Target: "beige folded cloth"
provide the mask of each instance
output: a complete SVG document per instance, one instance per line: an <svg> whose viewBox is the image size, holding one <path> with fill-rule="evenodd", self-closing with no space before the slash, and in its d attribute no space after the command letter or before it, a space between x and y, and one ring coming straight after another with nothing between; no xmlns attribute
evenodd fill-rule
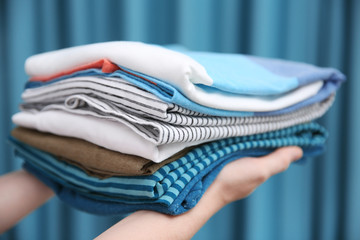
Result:
<svg viewBox="0 0 360 240"><path fill-rule="evenodd" d="M101 178L105 178L113 176L130 176L151 175L163 166L185 155L190 149L188 148L177 153L160 163L156 163L150 160L138 156L125 154L118 152L106 149L81 139L60 136L42 132L31 129L21 127L17 127L11 131L11 135L16 139L31 146L56 156L60 160L65 161L82 169L90 175Z"/></svg>

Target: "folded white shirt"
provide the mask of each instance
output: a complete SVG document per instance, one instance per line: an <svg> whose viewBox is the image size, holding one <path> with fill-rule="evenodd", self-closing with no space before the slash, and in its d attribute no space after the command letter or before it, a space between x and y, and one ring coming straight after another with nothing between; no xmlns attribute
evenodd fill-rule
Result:
<svg viewBox="0 0 360 240"><path fill-rule="evenodd" d="M165 144L159 146L145 139L120 122L105 120L90 116L79 115L61 111L51 110L39 112L36 111L32 112L25 111L17 113L12 117L12 121L19 126L35 129L39 131L48 132L56 135L79 138L90 142L108 149L128 154L137 155L156 162L160 162L187 147L197 145L207 141L200 141L180 143Z"/></svg>
<svg viewBox="0 0 360 240"><path fill-rule="evenodd" d="M180 92L193 102L210 108L234 111L271 111L285 108L317 94L323 85L322 81L331 82L335 79L330 77L335 70L317 68L311 65L284 61L284 64L280 63L284 70L275 72L273 68L279 69L279 60L268 60L261 64L246 55L186 52L187 55L158 46L136 42L106 42L80 46L34 55L26 60L25 68L27 73L32 77L51 75L61 72L105 58L118 65L136 73L144 74L175 87ZM341 74L338 78L336 81L341 81ZM288 94L292 95L290 99Z"/></svg>

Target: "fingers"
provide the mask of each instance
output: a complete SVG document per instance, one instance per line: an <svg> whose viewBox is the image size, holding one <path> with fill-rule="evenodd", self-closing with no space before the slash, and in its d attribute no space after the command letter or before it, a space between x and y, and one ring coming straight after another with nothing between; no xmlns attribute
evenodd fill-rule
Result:
<svg viewBox="0 0 360 240"><path fill-rule="evenodd" d="M288 168L291 163L301 158L303 154L302 148L294 146L289 146L291 147L286 147L280 148L276 150L272 153L263 157L257 158L257 160L262 172L262 176L265 180L274 175L284 171Z"/></svg>
<svg viewBox="0 0 360 240"><path fill-rule="evenodd" d="M269 177L287 169L291 162L292 162L302 157L302 149L298 147L284 147L279 149L278 149L272 153L262 157L247 157L241 158L226 165L222 170L212 185L218 190L223 202L226 204L245 197L252 193L257 187L266 181Z"/></svg>

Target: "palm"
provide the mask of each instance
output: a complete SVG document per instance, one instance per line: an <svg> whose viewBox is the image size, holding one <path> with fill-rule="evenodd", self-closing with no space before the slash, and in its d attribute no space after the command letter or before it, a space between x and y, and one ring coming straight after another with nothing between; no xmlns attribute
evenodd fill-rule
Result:
<svg viewBox="0 0 360 240"><path fill-rule="evenodd" d="M298 147L283 147L266 156L256 158L248 157L242 158L230 163L224 167L216 179L214 183L220 185L221 193L224 199L225 203L228 203L245 197L252 193L256 188L270 177L287 169L290 163L300 158L302 154L302 150Z"/></svg>

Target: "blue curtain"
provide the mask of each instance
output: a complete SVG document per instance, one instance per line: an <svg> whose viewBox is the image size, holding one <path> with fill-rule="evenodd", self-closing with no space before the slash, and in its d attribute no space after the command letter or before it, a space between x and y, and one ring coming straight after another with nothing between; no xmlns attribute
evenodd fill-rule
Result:
<svg viewBox="0 0 360 240"><path fill-rule="evenodd" d="M27 78L22 67L27 56L42 52L77 45L110 40L128 40L162 44L179 43L191 49L224 52L234 52L306 62L322 66L331 66L339 69L347 75L348 81L340 90L333 108L320 121L331 131L325 155L302 164L294 165L286 172L274 177L260 187L248 198L229 205L216 214L192 239L285 239L321 239L360 239L360 163L358 159L360 154L360 106L360 1L354 0L252 0L247 1L231 0L126 0L122 1L70 0L0 0L0 6L0 175L21 167L21 162L14 158L6 140L12 126L11 115L17 112L23 86ZM0 237L2 239L89 239L96 236L116 222L120 218L93 216L70 208L54 198Z"/></svg>

